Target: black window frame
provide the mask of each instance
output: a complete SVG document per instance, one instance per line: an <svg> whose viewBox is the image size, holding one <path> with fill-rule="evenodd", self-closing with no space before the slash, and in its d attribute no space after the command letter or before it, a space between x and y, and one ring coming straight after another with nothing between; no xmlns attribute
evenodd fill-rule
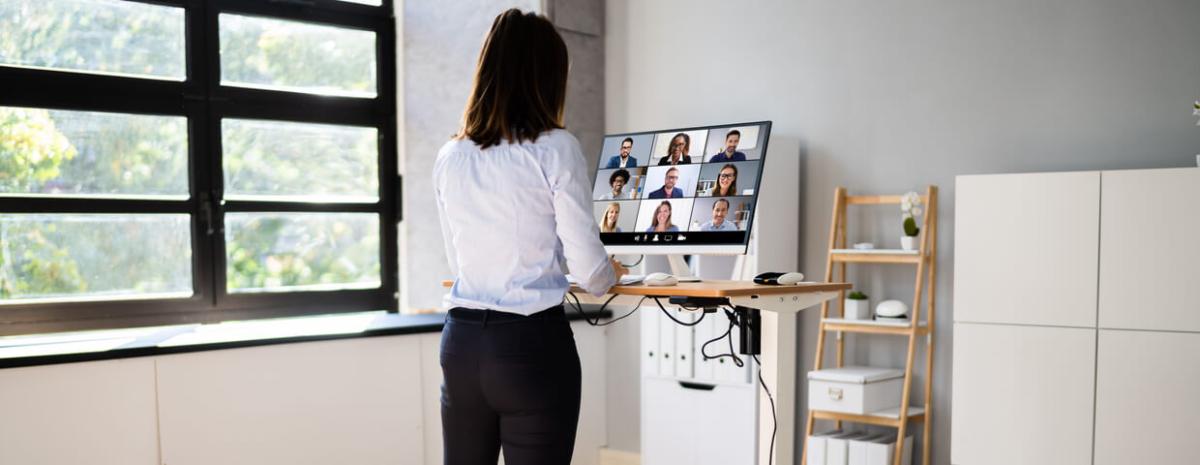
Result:
<svg viewBox="0 0 1200 465"><path fill-rule="evenodd" d="M182 8L185 16L186 80L174 81L0 66L0 106L178 116L188 118L188 200L105 198L0 197L0 213L163 213L188 214L191 225L193 296L185 298L12 303L0 304L0 336L19 334L177 324L374 310L398 311L399 263L400 179L397 169L396 39L393 0L382 0L380 7L333 0L119 0ZM225 117L374 127L378 132L379 199L373 203L312 203L223 199L220 121ZM325 291L295 291L229 294L225 287L226 260L223 228L225 212L361 212L379 215L380 288ZM372 98L331 96L220 85L218 17L222 12L371 31L376 35L376 95Z"/></svg>

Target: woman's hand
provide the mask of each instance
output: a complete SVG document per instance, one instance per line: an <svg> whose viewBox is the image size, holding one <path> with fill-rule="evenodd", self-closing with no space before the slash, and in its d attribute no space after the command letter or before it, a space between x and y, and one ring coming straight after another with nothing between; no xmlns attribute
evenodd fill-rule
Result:
<svg viewBox="0 0 1200 465"><path fill-rule="evenodd" d="M619 284L621 278L629 273L627 268L619 261L614 258L610 257L610 263L613 268L614 273Z"/></svg>

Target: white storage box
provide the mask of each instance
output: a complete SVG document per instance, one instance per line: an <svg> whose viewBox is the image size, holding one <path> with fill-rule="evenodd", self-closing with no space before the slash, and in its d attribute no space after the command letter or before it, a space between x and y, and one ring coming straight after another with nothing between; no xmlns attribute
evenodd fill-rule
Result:
<svg viewBox="0 0 1200 465"><path fill-rule="evenodd" d="M894 456L896 435L890 435L867 443L867 457L866 465L889 465L894 463ZM903 455L901 461L902 465L911 465L913 453L912 446L912 441L913 437L909 434L904 441Z"/></svg>
<svg viewBox="0 0 1200 465"><path fill-rule="evenodd" d="M854 439L849 442L848 453L848 458L847 465L868 465L868 456L869 448L876 442L890 438L895 439L895 434L878 434L869 436Z"/></svg>
<svg viewBox="0 0 1200 465"><path fill-rule="evenodd" d="M848 465L850 441L854 440L863 439L871 435L866 432L851 432L841 435L831 436L827 438L825 465Z"/></svg>
<svg viewBox="0 0 1200 465"><path fill-rule="evenodd" d="M899 407L902 390L904 372L898 369L865 367L842 367L808 372L809 386L808 404L810 409L847 413L864 414Z"/></svg>

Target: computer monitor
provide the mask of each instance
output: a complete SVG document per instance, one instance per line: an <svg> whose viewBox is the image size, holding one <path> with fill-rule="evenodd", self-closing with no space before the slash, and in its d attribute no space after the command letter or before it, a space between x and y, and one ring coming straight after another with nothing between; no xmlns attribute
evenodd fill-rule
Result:
<svg viewBox="0 0 1200 465"><path fill-rule="evenodd" d="M600 229L601 240L610 254L745 254L748 245L767 151L771 121L760 121L699 127L607 135L604 139L593 185L593 212Z"/></svg>

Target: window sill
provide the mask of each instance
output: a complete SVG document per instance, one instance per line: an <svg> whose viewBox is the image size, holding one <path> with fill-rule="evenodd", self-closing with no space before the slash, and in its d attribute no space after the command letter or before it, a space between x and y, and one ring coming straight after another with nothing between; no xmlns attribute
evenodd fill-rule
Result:
<svg viewBox="0 0 1200 465"><path fill-rule="evenodd" d="M173 354L271 345L382 336L433 333L440 332L444 323L444 314L397 314L378 311L344 314L334 314L289 318L228 322L200 325L190 325L23 336L0 339L0 369ZM589 317L595 317L599 305L583 305ZM573 321L583 319L578 312L568 311L568 318ZM610 310L598 313L603 317L612 317Z"/></svg>

